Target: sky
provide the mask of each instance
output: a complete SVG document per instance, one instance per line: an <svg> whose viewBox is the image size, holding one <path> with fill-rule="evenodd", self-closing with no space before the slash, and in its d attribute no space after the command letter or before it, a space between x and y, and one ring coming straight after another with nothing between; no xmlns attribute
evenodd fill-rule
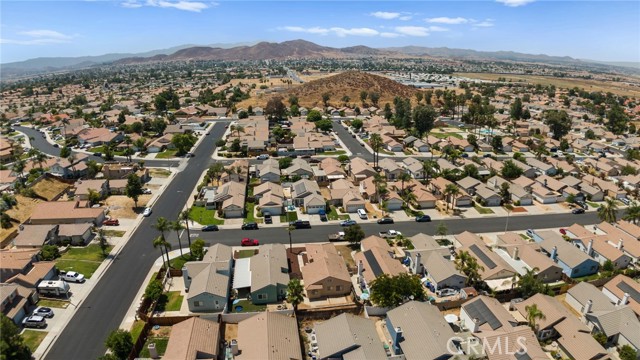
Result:
<svg viewBox="0 0 640 360"><path fill-rule="evenodd" d="M0 0L0 64L40 57L50 57L100 55L108 53L136 53L187 44L199 45L304 39L325 46L340 47L362 45L379 48L412 45L418 46L458 48L491 51L499 50L607 61L625 61L640 62L640 1L477 0L473 1L264 1L136 0L35 1L23 0Z"/></svg>

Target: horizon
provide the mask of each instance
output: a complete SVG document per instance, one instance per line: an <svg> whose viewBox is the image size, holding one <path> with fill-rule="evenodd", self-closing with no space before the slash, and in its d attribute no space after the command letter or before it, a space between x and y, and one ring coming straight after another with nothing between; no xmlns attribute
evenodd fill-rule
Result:
<svg viewBox="0 0 640 360"><path fill-rule="evenodd" d="M617 1L611 2L598 1L580 2L516 0L436 2L325 2L309 1L255 2L251 1L221 2L178 0L148 0L88 1L2 1L2 34L0 40L0 64L45 57L68 57L97 56L115 53L138 53L186 45L205 46L216 44L254 43L259 41L280 42L302 39L319 45L337 48L360 45L376 48L415 46L435 48L442 47L492 52L501 51L547 55L606 62L640 62L640 2Z"/></svg>

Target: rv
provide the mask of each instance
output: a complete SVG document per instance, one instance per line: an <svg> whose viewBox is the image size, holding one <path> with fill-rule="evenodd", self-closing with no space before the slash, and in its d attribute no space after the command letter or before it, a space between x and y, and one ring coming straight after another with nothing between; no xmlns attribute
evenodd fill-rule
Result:
<svg viewBox="0 0 640 360"><path fill-rule="evenodd" d="M69 284L63 281L57 280L51 280L49 281L43 281L38 284L37 289L39 294L44 295L49 295L56 296L67 295L70 289Z"/></svg>

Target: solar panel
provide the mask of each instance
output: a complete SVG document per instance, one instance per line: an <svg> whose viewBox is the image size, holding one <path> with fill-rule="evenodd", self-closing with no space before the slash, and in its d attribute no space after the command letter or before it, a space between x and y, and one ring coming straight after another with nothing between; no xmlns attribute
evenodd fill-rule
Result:
<svg viewBox="0 0 640 360"><path fill-rule="evenodd" d="M481 250L476 244L470 246L470 248L475 255L488 267L491 269L495 268L497 265Z"/></svg>
<svg viewBox="0 0 640 360"><path fill-rule="evenodd" d="M479 300L465 306L465 310L469 315L473 319L477 318L480 322L480 324L488 323L492 330L495 330L501 327L503 325L501 323L489 309L485 303L481 300Z"/></svg>
<svg viewBox="0 0 640 360"><path fill-rule="evenodd" d="M628 284L624 282L621 282L616 286L624 292L629 294L632 299L637 302L640 303L640 292L639 292Z"/></svg>
<svg viewBox="0 0 640 360"><path fill-rule="evenodd" d="M365 259L366 259L371 268L371 270L375 277L377 277L383 274L383 272L373 253L369 250L368 250L364 252Z"/></svg>

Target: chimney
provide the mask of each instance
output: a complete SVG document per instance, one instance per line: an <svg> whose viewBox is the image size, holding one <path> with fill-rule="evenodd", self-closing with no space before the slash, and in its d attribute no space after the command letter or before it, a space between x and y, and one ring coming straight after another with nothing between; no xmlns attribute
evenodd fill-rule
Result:
<svg viewBox="0 0 640 360"><path fill-rule="evenodd" d="M479 326L480 320L477 318L473 318L471 326L469 329L472 333L479 331Z"/></svg>
<svg viewBox="0 0 640 360"><path fill-rule="evenodd" d="M519 260L519 249L517 246L514 248L513 255L513 259L515 260Z"/></svg>
<svg viewBox="0 0 640 360"><path fill-rule="evenodd" d="M544 179L544 187L548 188L547 182L549 181L546 179Z"/></svg>
<svg viewBox="0 0 640 360"><path fill-rule="evenodd" d="M554 246L550 255L550 258L555 261L557 256L557 248L558 247Z"/></svg>
<svg viewBox="0 0 640 360"><path fill-rule="evenodd" d="M588 300L584 306L583 309L582 314L585 315L592 311L591 310L593 304L592 300Z"/></svg>
<svg viewBox="0 0 640 360"><path fill-rule="evenodd" d="M422 272L421 254L419 253L416 254L416 255L414 271L414 274L418 274Z"/></svg>
<svg viewBox="0 0 640 360"><path fill-rule="evenodd" d="M234 356L237 356L239 353L238 342L236 339L232 339L230 342L231 351Z"/></svg>
<svg viewBox="0 0 640 360"><path fill-rule="evenodd" d="M357 269L358 279L361 280L362 278L363 267L363 263L361 259L358 263Z"/></svg>
<svg viewBox="0 0 640 360"><path fill-rule="evenodd" d="M627 305L629 302L629 297L630 297L629 293L627 293L625 292L622 299L621 298L620 305Z"/></svg>
<svg viewBox="0 0 640 360"><path fill-rule="evenodd" d="M586 250L586 254L589 256L593 255L592 254L593 245L593 241L595 240L591 239L590 238L587 249Z"/></svg>
<svg viewBox="0 0 640 360"><path fill-rule="evenodd" d="M188 270L186 266L185 265L182 269L182 274L185 286L186 291L188 292L191 283L191 279L189 276Z"/></svg>
<svg viewBox="0 0 640 360"><path fill-rule="evenodd" d="M399 342L403 339L402 334L403 336L403 332L401 327L397 327L395 328L394 347L399 347Z"/></svg>
<svg viewBox="0 0 640 360"><path fill-rule="evenodd" d="M616 248L620 250L623 248L623 239L620 239L618 244L617 244Z"/></svg>

